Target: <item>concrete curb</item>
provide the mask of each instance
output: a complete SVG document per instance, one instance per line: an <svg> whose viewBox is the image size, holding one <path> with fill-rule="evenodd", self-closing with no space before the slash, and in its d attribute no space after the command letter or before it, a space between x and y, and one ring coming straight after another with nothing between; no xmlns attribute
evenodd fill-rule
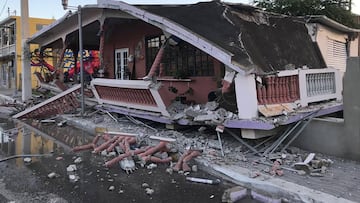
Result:
<svg viewBox="0 0 360 203"><path fill-rule="evenodd" d="M340 202L345 203L355 203L353 201L339 197L336 197L330 194L321 191L315 190L290 182L283 180L279 178L273 177L262 173L260 177L254 178L249 177L251 170L246 168L233 165L219 165L211 163L203 159L197 158L195 160L199 165L201 169L211 174L222 178L226 180L255 191L273 198L281 198L289 202L324 203L336 203Z"/></svg>

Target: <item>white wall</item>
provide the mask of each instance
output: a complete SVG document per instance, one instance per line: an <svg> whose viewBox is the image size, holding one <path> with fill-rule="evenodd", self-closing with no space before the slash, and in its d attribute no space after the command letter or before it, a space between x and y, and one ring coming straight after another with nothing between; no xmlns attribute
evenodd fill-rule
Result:
<svg viewBox="0 0 360 203"><path fill-rule="evenodd" d="M238 111L238 115L240 119L250 119L254 118L258 116L258 106L257 95L255 77L253 74L245 76L238 74L237 74L235 78L235 86L236 96Z"/></svg>

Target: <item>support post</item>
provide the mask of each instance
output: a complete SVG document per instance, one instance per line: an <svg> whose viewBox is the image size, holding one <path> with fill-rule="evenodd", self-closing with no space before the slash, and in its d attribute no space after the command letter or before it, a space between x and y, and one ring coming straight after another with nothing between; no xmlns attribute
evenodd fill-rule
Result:
<svg viewBox="0 0 360 203"><path fill-rule="evenodd" d="M84 99L84 74L83 57L83 45L82 28L82 20L81 11L81 7L79 4L78 9L78 15L79 33L79 44L80 62L80 71L81 89L81 117L85 116L84 115L84 110L85 106Z"/></svg>
<svg viewBox="0 0 360 203"><path fill-rule="evenodd" d="M22 67L22 101L25 101L31 98L32 94L31 74L30 57L29 59L30 48L28 43L26 42L29 36L29 26L28 21L29 17L28 6L28 0L21 0L21 34L22 54L22 58L21 56L22 62L21 61Z"/></svg>

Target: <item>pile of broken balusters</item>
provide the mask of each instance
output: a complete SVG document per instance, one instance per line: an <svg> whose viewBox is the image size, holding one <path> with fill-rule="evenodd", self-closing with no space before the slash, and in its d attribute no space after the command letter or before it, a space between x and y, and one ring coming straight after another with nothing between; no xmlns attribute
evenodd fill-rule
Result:
<svg viewBox="0 0 360 203"><path fill-rule="evenodd" d="M137 134L113 131L109 131L103 128L96 128L95 130L96 134L91 143L74 147L72 151L77 152L84 150L93 150L92 153L100 153L103 155L107 155L110 157L116 156L115 157L105 162L105 167L111 167L119 162L121 168L128 173L132 173L136 168L136 162L143 166L148 163L168 163L177 161L176 164L171 167L172 170L177 171L189 172L191 169L188 164L190 160L200 155L202 151L198 149L189 149L183 153L183 154L180 158L176 157L178 153L175 147L171 146L175 139L156 136L151 136L148 138L158 143L153 146L145 144L139 138Z"/></svg>

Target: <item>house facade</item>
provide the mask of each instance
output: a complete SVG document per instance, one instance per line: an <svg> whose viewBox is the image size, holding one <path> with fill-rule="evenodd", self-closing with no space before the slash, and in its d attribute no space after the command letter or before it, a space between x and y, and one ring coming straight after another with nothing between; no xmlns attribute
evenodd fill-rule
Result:
<svg viewBox="0 0 360 203"><path fill-rule="evenodd" d="M0 84L2 88L11 89L21 89L21 66L22 62L21 39L21 16L10 16L0 22L0 73ZM49 24L55 21L51 19L29 18L29 30L30 36L37 32L41 30L44 26ZM37 83L34 77L32 80L32 87L35 88ZM32 72L37 71L36 68L32 68ZM31 48L34 49L34 46Z"/></svg>
<svg viewBox="0 0 360 203"><path fill-rule="evenodd" d="M330 19L325 16L309 16L307 20L307 25L309 29L309 33L312 37L313 41L317 43L325 62L328 67L332 67L340 70L343 75L346 70L346 61L348 57L354 57L359 56L359 30L347 27Z"/></svg>
<svg viewBox="0 0 360 203"><path fill-rule="evenodd" d="M305 23L290 17L265 13L259 9L247 5L216 2L206 2L190 5L133 6L123 2L103 0L96 5L88 5L82 8L84 49L99 51L100 65L90 86L99 104L98 108L108 111L152 120L168 124L178 124L183 125L196 124L222 125L227 128L240 129L242 137L256 138L277 127L299 121L310 112L316 116L332 113L342 109L342 84L340 71L335 68L328 67L317 44L313 42ZM78 43L77 14L68 13L44 30L33 35L29 42L40 45L42 50L50 48L58 53L64 53L66 49L71 49L74 53L78 53ZM64 58L60 54L57 59Z"/></svg>

